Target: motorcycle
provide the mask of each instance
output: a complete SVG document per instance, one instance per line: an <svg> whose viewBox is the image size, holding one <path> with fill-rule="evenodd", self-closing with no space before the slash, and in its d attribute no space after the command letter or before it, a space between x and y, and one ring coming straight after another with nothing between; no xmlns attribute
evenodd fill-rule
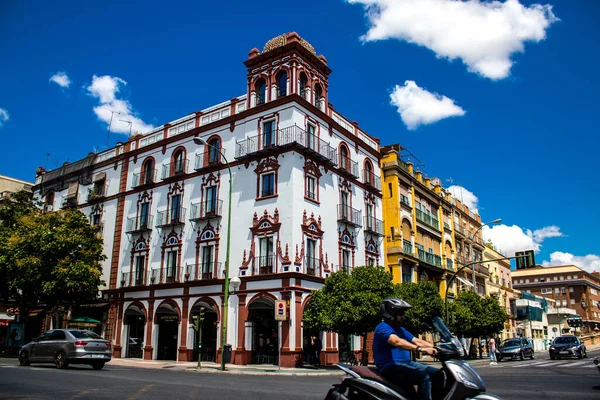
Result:
<svg viewBox="0 0 600 400"><path fill-rule="evenodd" d="M484 382L472 366L462 359L465 355L464 350L457 338L453 337L451 333L438 316L433 321L434 329L440 336L441 342L436 346L438 360L442 362L442 367L431 381L431 392L433 400L465 400L469 399L488 400L501 400L498 396L486 393ZM346 373L339 384L334 384L324 400L415 400L419 398L415 386L404 382L389 382L380 375L375 366L350 366L338 362L337 367Z"/></svg>

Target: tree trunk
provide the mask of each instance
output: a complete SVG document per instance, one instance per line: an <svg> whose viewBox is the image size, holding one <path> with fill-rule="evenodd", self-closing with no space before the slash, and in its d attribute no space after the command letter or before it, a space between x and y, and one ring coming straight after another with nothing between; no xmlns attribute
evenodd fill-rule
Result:
<svg viewBox="0 0 600 400"><path fill-rule="evenodd" d="M366 366L368 365L368 357L367 342L367 338L368 332L364 332L363 336L362 337L362 350L361 365Z"/></svg>

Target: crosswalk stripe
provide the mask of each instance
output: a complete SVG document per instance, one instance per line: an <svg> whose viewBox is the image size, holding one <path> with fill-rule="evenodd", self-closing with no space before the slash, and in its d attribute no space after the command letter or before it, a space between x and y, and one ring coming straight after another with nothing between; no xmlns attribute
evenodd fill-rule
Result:
<svg viewBox="0 0 600 400"><path fill-rule="evenodd" d="M579 361L581 362L569 363L573 366L582 366L588 364L592 364L588 361Z"/></svg>
<svg viewBox="0 0 600 400"><path fill-rule="evenodd" d="M545 361L541 362L529 363L521 363L513 365L510 365L510 367L514 368L531 367L535 367L548 363Z"/></svg>

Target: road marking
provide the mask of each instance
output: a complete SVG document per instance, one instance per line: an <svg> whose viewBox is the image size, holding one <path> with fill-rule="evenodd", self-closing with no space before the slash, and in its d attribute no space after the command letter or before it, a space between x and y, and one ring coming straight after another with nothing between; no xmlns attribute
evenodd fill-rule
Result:
<svg viewBox="0 0 600 400"><path fill-rule="evenodd" d="M128 397L128 400L136 400L141 397L144 393L148 392L154 385L146 385L137 392L132 395Z"/></svg>
<svg viewBox="0 0 600 400"><path fill-rule="evenodd" d="M532 367L536 367L543 364L548 363L545 361L541 361L543 362L526 363L522 363L514 365L509 366L509 367L514 368L519 368L531 366Z"/></svg>
<svg viewBox="0 0 600 400"><path fill-rule="evenodd" d="M589 363L588 361L578 361L580 362L569 363L570 365L575 366L581 366L585 365Z"/></svg>

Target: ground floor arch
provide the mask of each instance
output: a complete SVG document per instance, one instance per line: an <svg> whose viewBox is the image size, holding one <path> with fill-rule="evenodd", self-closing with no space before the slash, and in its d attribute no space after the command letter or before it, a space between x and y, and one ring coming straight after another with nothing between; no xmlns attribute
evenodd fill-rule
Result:
<svg viewBox="0 0 600 400"><path fill-rule="evenodd" d="M126 327L125 357L130 358L143 358L143 351L146 321L146 311L143 305L137 303L133 303L127 307L124 313L124 324Z"/></svg>
<svg viewBox="0 0 600 400"><path fill-rule="evenodd" d="M275 304L273 300L267 297L263 297L251 303L248 307L248 320L251 324L252 348L251 363L262 364L278 364L278 348L279 332L278 323L274 317L274 310Z"/></svg>
<svg viewBox="0 0 600 400"><path fill-rule="evenodd" d="M179 312L176 303L166 301L160 304L156 311L155 319L155 323L157 326L157 337L156 360L177 360L177 349L179 334L179 321L180 323Z"/></svg>
<svg viewBox="0 0 600 400"><path fill-rule="evenodd" d="M191 339L191 355L187 356L189 361L197 361L200 353L200 361L209 361L216 362L218 343L218 339L219 316L217 307L213 302L205 300L199 300L190 308L189 325L189 334ZM199 316L203 311L204 318L200 326L200 333L194 329L195 317Z"/></svg>

